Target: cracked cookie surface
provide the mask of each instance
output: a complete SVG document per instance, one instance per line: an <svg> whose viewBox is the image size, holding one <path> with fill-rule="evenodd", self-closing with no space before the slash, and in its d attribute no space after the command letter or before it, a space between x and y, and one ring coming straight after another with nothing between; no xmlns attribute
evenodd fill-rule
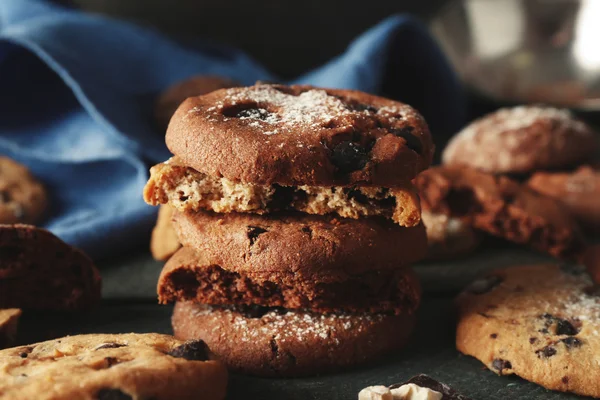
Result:
<svg viewBox="0 0 600 400"><path fill-rule="evenodd" d="M192 211L207 210L219 213L242 212L261 214L283 210L293 210L311 214L323 215L333 213L345 218L357 218L373 216L382 216L392 220L402 226L414 226L419 223L421 214L419 197L411 183L407 183L402 187L393 188L352 186L348 187L292 186L270 185L266 186L240 183L231 181L225 178L215 178L199 172L189 167L184 166L178 158L174 158L151 168L151 176L144 190L144 198L150 205L167 204L181 211Z"/></svg>
<svg viewBox="0 0 600 400"><path fill-rule="evenodd" d="M456 300L459 314L456 343L458 350L479 359L492 371L500 375L515 374L549 389L600 397L600 372L597 361L600 350L600 292L582 267L568 264L557 265L550 264L512 267L495 271L471 284Z"/></svg>
<svg viewBox="0 0 600 400"><path fill-rule="evenodd" d="M425 121L417 111L408 105L357 91L324 89L307 86L290 86L261 84L249 87L224 89L202 96L187 99L175 113L167 130L166 143L171 152L181 158L184 164L210 176L226 178L231 181L258 185L317 186L346 186L355 184L390 187L406 184L418 173L430 165L434 149L430 132Z"/></svg>
<svg viewBox="0 0 600 400"><path fill-rule="evenodd" d="M291 377L311 375L338 370L373 360L404 346L414 327L414 316L387 316L379 314L318 314L302 311L291 311L283 309L268 309L260 307L230 308L213 307L190 302L176 303L172 320L175 336L183 340L201 339L207 343L215 354L232 370L254 375Z"/></svg>
<svg viewBox="0 0 600 400"><path fill-rule="evenodd" d="M223 400L225 396L227 373L221 362L208 360L208 349L202 341L183 342L171 336L150 333L146 334L97 334L72 336L0 351L0 398L8 400L24 400L28 399L49 400L77 399L88 400L131 400L154 399L158 400L177 399L197 399L200 392L206 400Z"/></svg>

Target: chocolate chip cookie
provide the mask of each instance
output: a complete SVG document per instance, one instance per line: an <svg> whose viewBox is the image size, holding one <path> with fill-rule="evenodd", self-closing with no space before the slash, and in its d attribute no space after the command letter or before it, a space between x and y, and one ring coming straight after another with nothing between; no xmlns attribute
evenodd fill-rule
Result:
<svg viewBox="0 0 600 400"><path fill-rule="evenodd" d="M197 75L189 78L175 84L165 90L158 98L155 107L155 116L158 126L164 133L172 116L180 104L189 97L198 96L206 94L219 89L230 88L238 85L238 83L228 78L210 75Z"/></svg>
<svg viewBox="0 0 600 400"><path fill-rule="evenodd" d="M47 230L27 225L0 225L0 308L9 308L16 307L26 309L51 310L78 310L88 308L96 304L100 298L101 278L94 264L83 252L66 244Z"/></svg>
<svg viewBox="0 0 600 400"><path fill-rule="evenodd" d="M187 99L179 108L171 120L166 137L167 146L186 165L201 173L218 178L223 177L233 182L266 186L276 184L286 186L338 186L361 185L389 187L403 186L430 164L434 149L430 132L424 120L417 111L408 105L356 91L323 89L306 86L261 85L218 90L207 95Z"/></svg>
<svg viewBox="0 0 600 400"><path fill-rule="evenodd" d="M579 168L573 172L537 172L528 180L527 185L537 192L553 198L562 203L565 208L580 224L584 228L588 231L600 234L600 165L586 165Z"/></svg>
<svg viewBox="0 0 600 400"><path fill-rule="evenodd" d="M315 312L359 312L384 313L400 315L415 313L420 301L420 286L417 278L410 268L395 269L388 271L371 271L342 280L330 282L314 275L310 280L299 276L283 266L267 271L253 271L235 272L225 266L221 266L212 261L205 252L199 252L183 247L166 264L159 279L157 291L160 303L169 303L179 301L194 301L205 304L218 305L256 305L270 307L283 307L289 309L305 309Z"/></svg>
<svg viewBox="0 0 600 400"><path fill-rule="evenodd" d="M597 137L590 127L573 116L568 110L537 106L521 106L502 109L476 120L452 138L442 155L443 164L452 165L464 165L492 173L527 174L540 169L555 169L578 165L590 159L598 148Z"/></svg>
<svg viewBox="0 0 600 400"><path fill-rule="evenodd" d="M202 339L208 344L213 352L232 370L254 375L295 377L329 372L371 361L403 347L412 331L415 317L406 315L392 316L377 314L316 314L308 312L255 307L239 308L221 308L185 302L176 304L172 320L175 336L181 339Z"/></svg>
<svg viewBox="0 0 600 400"><path fill-rule="evenodd" d="M359 218L373 216L382 216L392 220L402 226L414 226L419 223L421 212L418 194L410 182L401 187L390 188L361 186L307 186L257 185L240 183L221 177L214 177L204 174L184 165L177 156L165 162L154 166L150 170L150 178L144 190L145 201L152 205L167 204L181 211L193 211L206 210L220 213L243 212L262 214L284 210L290 210L319 215L336 214L345 218Z"/></svg>
<svg viewBox="0 0 600 400"><path fill-rule="evenodd" d="M497 176L463 166L442 166L432 168L420 174L415 180L421 196L423 209L448 216L462 219L481 231L518 243L526 244L540 251L546 252L556 257L568 259L579 259L585 249L585 240L577 224L560 204L553 199L539 194L513 180L503 176Z"/></svg>
<svg viewBox="0 0 600 400"><path fill-rule="evenodd" d="M206 400L224 400L226 391L227 371L220 362L208 360L208 347L201 341L182 342L169 335L150 334L123 334L119 335L99 334L73 336L0 351L0 397L7 399L65 400L69 399L120 400L149 399L163 400L172 399L197 399L199 395Z"/></svg>
<svg viewBox="0 0 600 400"><path fill-rule="evenodd" d="M533 265L508 268L496 271L470 285L457 299L459 314L456 343L458 350L479 359L492 371L500 375L515 374L549 389L596 397L600 397L600 371L597 367L597 355L600 350L600 300L598 288L586 273L584 267L566 265Z"/></svg>
<svg viewBox="0 0 600 400"><path fill-rule="evenodd" d="M303 280L318 279L323 282L339 282L370 271L389 271L409 265L423 258L427 250L426 232L422 224L412 228L402 228L387 220L380 218L345 219L329 216L284 213L262 215L234 213L218 214L208 212L188 213L175 212L173 220L179 238L184 246L196 249L217 265L235 272L249 274L268 274L273 272L289 274L293 278Z"/></svg>
<svg viewBox="0 0 600 400"><path fill-rule="evenodd" d="M21 309L0 309L0 349L2 349L11 346L14 342L16 338L17 332L18 322L21 315Z"/></svg>
<svg viewBox="0 0 600 400"><path fill-rule="evenodd" d="M5 224L28 223L32 224L38 222L45 210L47 205L47 197L45 189L42 185L30 172L26 167L7 157L0 157L0 224Z"/></svg>
<svg viewBox="0 0 600 400"><path fill-rule="evenodd" d="M168 205L160 205L157 220L155 227L153 228L150 245L150 250L154 259L161 261L167 260L170 257L181 247L175 231L172 224L173 209Z"/></svg>

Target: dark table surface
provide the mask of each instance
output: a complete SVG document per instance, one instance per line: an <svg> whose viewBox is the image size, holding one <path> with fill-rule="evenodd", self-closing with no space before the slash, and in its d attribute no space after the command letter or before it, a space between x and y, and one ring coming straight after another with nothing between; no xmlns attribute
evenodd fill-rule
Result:
<svg viewBox="0 0 600 400"><path fill-rule="evenodd" d="M425 373L452 386L476 400L497 399L575 399L580 397L551 392L516 377L498 377L475 359L461 355L454 348L455 319L453 312L453 299L457 292L478 275L487 270L503 266L544 261L548 258L524 249L497 243L492 241L467 258L450 262L417 264L415 268L421 278L425 292L417 329L410 344L401 352L378 362L338 374L299 379L265 379L231 374L228 399L304 399L354 399L363 387L378 384L387 385L404 381L416 374ZM148 332L171 333L170 320L172 306L161 306L156 303L155 287L162 263L152 260L146 251L141 251L136 255L102 263L100 267L104 279L103 304L98 310L78 316L66 316L47 314L25 314L22 323L23 341L35 341L69 334L103 332L109 333Z"/></svg>

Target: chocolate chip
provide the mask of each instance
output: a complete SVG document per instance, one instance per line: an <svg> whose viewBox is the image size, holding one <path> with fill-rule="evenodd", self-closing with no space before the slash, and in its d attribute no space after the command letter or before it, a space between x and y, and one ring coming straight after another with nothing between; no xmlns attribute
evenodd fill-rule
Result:
<svg viewBox="0 0 600 400"><path fill-rule="evenodd" d="M105 343L95 348L95 350L104 349L118 348L122 347L126 347L128 345L111 342L107 342L109 343Z"/></svg>
<svg viewBox="0 0 600 400"><path fill-rule="evenodd" d="M545 357L543 358L548 358L554 356L557 352L555 348L551 346L547 346L535 352L538 356L540 358Z"/></svg>
<svg viewBox="0 0 600 400"><path fill-rule="evenodd" d="M18 355L22 358L26 358L28 357L28 353L23 352Z"/></svg>
<svg viewBox="0 0 600 400"><path fill-rule="evenodd" d="M494 359L492 363L492 367L496 370L500 372L501 372L506 369L512 369L512 364L508 361L501 359Z"/></svg>
<svg viewBox="0 0 600 400"><path fill-rule="evenodd" d="M22 350L21 353L20 352L19 357L23 358L27 358L29 354L33 351L34 347L28 346L29 347L24 347L20 349Z"/></svg>
<svg viewBox="0 0 600 400"><path fill-rule="evenodd" d="M565 376L561 378L562 383L567 384L568 384L569 380L570 379L566 376Z"/></svg>
<svg viewBox="0 0 600 400"><path fill-rule="evenodd" d="M568 349L580 347L583 343L581 340L575 337L568 337L560 340L563 342Z"/></svg>
<svg viewBox="0 0 600 400"><path fill-rule="evenodd" d="M578 329L573 326L569 321L559 319L557 322L556 330L556 334L559 335L575 335L578 333Z"/></svg>
<svg viewBox="0 0 600 400"><path fill-rule="evenodd" d="M175 348L166 354L178 358L183 358L187 360L194 361L204 361L208 360L208 347L204 341L200 340L192 340L194 341L189 341Z"/></svg>
<svg viewBox="0 0 600 400"><path fill-rule="evenodd" d="M390 131L394 136L400 137L404 139L408 148L421 155L423 149L421 141L417 137L413 135L414 127L408 125L400 128L391 129Z"/></svg>
<svg viewBox="0 0 600 400"><path fill-rule="evenodd" d="M491 275L474 281L467 287L466 291L472 294L484 294L489 292L501 283L503 280L500 276Z"/></svg>
<svg viewBox="0 0 600 400"><path fill-rule="evenodd" d="M547 328L543 328L543 329L538 330L538 332L545 334L549 334L549 330Z"/></svg>
<svg viewBox="0 0 600 400"><path fill-rule="evenodd" d="M99 390L96 395L97 400L133 400L133 397L125 393L119 389L109 388L105 388Z"/></svg>
<svg viewBox="0 0 600 400"><path fill-rule="evenodd" d="M255 242L260 234L262 234L268 232L266 229L256 226L248 226L247 229L247 235L250 241L250 245L252 246Z"/></svg>
<svg viewBox="0 0 600 400"><path fill-rule="evenodd" d="M362 204L364 205L369 204L369 198L357 189L345 188L344 187L344 191L349 199L354 199L357 203Z"/></svg>
<svg viewBox="0 0 600 400"><path fill-rule="evenodd" d="M119 363L119 361L117 358L113 357L105 357L104 360L106 367L107 368L109 368L113 366L114 365Z"/></svg>
<svg viewBox="0 0 600 400"><path fill-rule="evenodd" d="M338 144L334 147L331 159L333 164L343 173L349 173L364 168L368 160L368 155L364 148L357 144L349 141L345 141Z"/></svg>
<svg viewBox="0 0 600 400"><path fill-rule="evenodd" d="M498 335L497 333L492 333L490 336L490 338L495 339L499 336Z"/></svg>
<svg viewBox="0 0 600 400"><path fill-rule="evenodd" d="M529 343L532 344L536 343L538 339L534 337L530 337L529 339Z"/></svg>

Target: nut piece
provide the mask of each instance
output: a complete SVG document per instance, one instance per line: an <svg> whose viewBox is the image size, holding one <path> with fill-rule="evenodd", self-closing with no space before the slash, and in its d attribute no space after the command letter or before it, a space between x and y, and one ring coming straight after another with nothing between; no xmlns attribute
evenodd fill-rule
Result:
<svg viewBox="0 0 600 400"><path fill-rule="evenodd" d="M394 399L390 390L388 387L380 385L376 386L372 386L365 388L359 392L358 400L394 400Z"/></svg>
<svg viewBox="0 0 600 400"><path fill-rule="evenodd" d="M413 383L409 383L401 386L398 388L391 389L392 399L395 400L440 400L443 398L443 394L428 388L419 386Z"/></svg>

